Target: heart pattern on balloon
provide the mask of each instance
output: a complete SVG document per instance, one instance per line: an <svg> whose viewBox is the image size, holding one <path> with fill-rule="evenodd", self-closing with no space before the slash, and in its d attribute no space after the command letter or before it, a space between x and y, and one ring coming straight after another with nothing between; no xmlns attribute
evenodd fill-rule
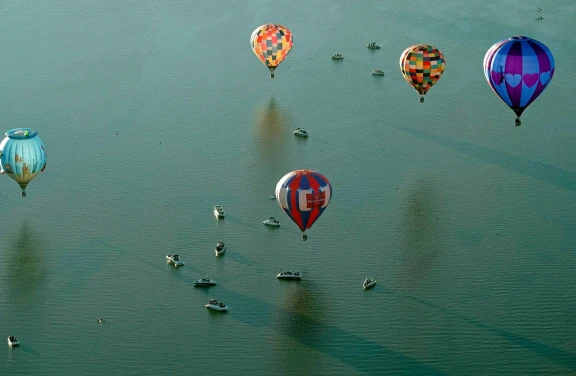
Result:
<svg viewBox="0 0 576 376"><path fill-rule="evenodd" d="M530 88L534 86L538 81L539 80L539 76L538 73L534 73L528 74L528 73L523 75L523 82Z"/></svg>
<svg viewBox="0 0 576 376"><path fill-rule="evenodd" d="M497 84L497 86L501 85L504 80L504 75L502 72L498 72L492 71L491 74L492 81Z"/></svg>
<svg viewBox="0 0 576 376"><path fill-rule="evenodd" d="M546 85L550 79L551 75L551 71L547 71L540 74L540 81L542 85Z"/></svg>
<svg viewBox="0 0 576 376"><path fill-rule="evenodd" d="M505 77L506 82L513 88L514 88L520 84L522 77L520 74L506 74Z"/></svg>

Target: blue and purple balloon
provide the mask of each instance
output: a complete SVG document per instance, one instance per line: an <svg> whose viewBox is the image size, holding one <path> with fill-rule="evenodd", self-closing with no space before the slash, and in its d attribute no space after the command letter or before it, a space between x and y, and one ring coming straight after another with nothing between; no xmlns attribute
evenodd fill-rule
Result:
<svg viewBox="0 0 576 376"><path fill-rule="evenodd" d="M523 36L516 36L495 43L487 52L484 59L484 72L489 85L493 90L517 115L515 126L521 125L520 117L525 109L543 92L550 82L554 73L555 65L553 56L549 49L539 41Z"/></svg>

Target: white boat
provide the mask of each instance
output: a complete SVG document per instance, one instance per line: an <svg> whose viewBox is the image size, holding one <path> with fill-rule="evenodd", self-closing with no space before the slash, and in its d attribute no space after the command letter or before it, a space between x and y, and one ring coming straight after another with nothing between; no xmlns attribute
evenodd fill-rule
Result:
<svg viewBox="0 0 576 376"><path fill-rule="evenodd" d="M298 128L294 131L294 135L302 137L308 137L308 133L302 128Z"/></svg>
<svg viewBox="0 0 576 376"><path fill-rule="evenodd" d="M217 283L215 281L208 278L202 278L199 280L194 281L194 286L198 287L202 287L215 286Z"/></svg>
<svg viewBox="0 0 576 376"><path fill-rule="evenodd" d="M275 195L271 195L270 194L269 199L274 199L275 200L276 199Z"/></svg>
<svg viewBox="0 0 576 376"><path fill-rule="evenodd" d="M375 69L372 73L372 75L383 76L384 76L384 72L383 71L379 69Z"/></svg>
<svg viewBox="0 0 576 376"><path fill-rule="evenodd" d="M215 205L214 208L214 213L216 217L216 218L221 219L219 218L224 218L225 216L223 209L221 205Z"/></svg>
<svg viewBox="0 0 576 376"><path fill-rule="evenodd" d="M211 309L217 311L227 311L228 309L228 307L223 303L215 299L210 299L208 304L205 305L206 308Z"/></svg>
<svg viewBox="0 0 576 376"><path fill-rule="evenodd" d="M382 48L375 43L377 42L372 42L367 45L368 50L369 49L379 49Z"/></svg>
<svg viewBox="0 0 576 376"><path fill-rule="evenodd" d="M11 347L15 346L19 346L19 341L14 336L10 336L7 338L8 344Z"/></svg>
<svg viewBox="0 0 576 376"><path fill-rule="evenodd" d="M273 217L269 217L269 218L263 221L263 224L268 226L279 227L280 225L280 224L279 220L278 220Z"/></svg>
<svg viewBox="0 0 576 376"><path fill-rule="evenodd" d="M344 56L343 55L338 53L338 54L333 55L332 58L334 60L340 60L344 59Z"/></svg>
<svg viewBox="0 0 576 376"><path fill-rule="evenodd" d="M177 254L173 255L167 255L166 258L169 263L174 265L175 266L181 266L185 264L179 259L179 255L175 255Z"/></svg>
<svg viewBox="0 0 576 376"><path fill-rule="evenodd" d="M224 243L222 242L218 242L215 249L216 256L218 256L223 255L226 251L226 247Z"/></svg>
<svg viewBox="0 0 576 376"><path fill-rule="evenodd" d="M369 289L375 286L376 285L376 281L372 278L366 278L364 282L363 283L363 289Z"/></svg>
<svg viewBox="0 0 576 376"><path fill-rule="evenodd" d="M277 278L282 279L300 280L302 275L298 272L285 271L281 270L281 271L277 276Z"/></svg>

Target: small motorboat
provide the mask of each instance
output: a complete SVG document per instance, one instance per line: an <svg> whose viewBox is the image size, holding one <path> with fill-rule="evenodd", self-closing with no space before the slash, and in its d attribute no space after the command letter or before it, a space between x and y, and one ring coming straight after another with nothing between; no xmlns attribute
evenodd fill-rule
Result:
<svg viewBox="0 0 576 376"><path fill-rule="evenodd" d="M14 336L10 336L7 338L8 344L10 347L19 346L19 341Z"/></svg>
<svg viewBox="0 0 576 376"><path fill-rule="evenodd" d="M364 282L363 283L363 289L368 289L372 288L376 285L376 281L372 278L366 278Z"/></svg>
<svg viewBox="0 0 576 376"><path fill-rule="evenodd" d="M263 221L263 224L268 226L279 227L280 225L280 224L279 220L278 220L273 217L269 217L269 218Z"/></svg>
<svg viewBox="0 0 576 376"><path fill-rule="evenodd" d="M221 219L219 218L224 218L225 216L223 209L221 205L215 205L214 208L214 213L216 217L216 218Z"/></svg>
<svg viewBox="0 0 576 376"><path fill-rule="evenodd" d="M308 133L304 129L299 127L294 131L294 135L302 137L308 137Z"/></svg>
<svg viewBox="0 0 576 376"><path fill-rule="evenodd" d="M283 279L300 280L302 275L298 272L285 271L281 270L281 271L277 276L278 279Z"/></svg>
<svg viewBox="0 0 576 376"><path fill-rule="evenodd" d="M173 254L175 255L167 255L166 258L169 263L175 266L181 266L185 264L179 259L179 255Z"/></svg>
<svg viewBox="0 0 576 376"><path fill-rule="evenodd" d="M208 304L205 305L206 308L211 309L217 311L227 311L228 309L228 307L222 302L217 301L219 300L214 299L210 299Z"/></svg>
<svg viewBox="0 0 576 376"><path fill-rule="evenodd" d="M213 280L210 279L206 277L207 278L202 278L199 280L194 281L194 286L197 287L204 287L215 286L217 283Z"/></svg>
<svg viewBox="0 0 576 376"><path fill-rule="evenodd" d="M220 256L224 254L226 251L226 247L224 243L222 242L218 242L215 249L216 256Z"/></svg>
<svg viewBox="0 0 576 376"><path fill-rule="evenodd" d="M332 56L333 61L334 60L340 60L344 59L344 56L341 54L339 53Z"/></svg>
<svg viewBox="0 0 576 376"><path fill-rule="evenodd" d="M384 72L383 71L379 69L375 69L372 73L372 75L380 76L384 76Z"/></svg>
<svg viewBox="0 0 576 376"><path fill-rule="evenodd" d="M271 195L270 194L269 199L274 199L275 200L276 199L275 195Z"/></svg>
<svg viewBox="0 0 576 376"><path fill-rule="evenodd" d="M382 48L380 46L375 43L377 42L372 42L367 45L368 50L369 49L378 49Z"/></svg>

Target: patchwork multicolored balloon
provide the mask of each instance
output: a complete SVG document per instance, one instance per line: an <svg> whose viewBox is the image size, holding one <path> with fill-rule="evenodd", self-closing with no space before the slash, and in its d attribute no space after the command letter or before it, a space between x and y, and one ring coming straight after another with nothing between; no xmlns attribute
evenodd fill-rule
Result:
<svg viewBox="0 0 576 376"><path fill-rule="evenodd" d="M332 186L328 179L323 175L317 172L310 170L297 170L289 173L280 179L276 186L275 195L280 206L289 217L293 220L303 233L303 240L308 239L305 231L311 227L317 219L321 216L331 200L332 194Z"/></svg>
<svg viewBox="0 0 576 376"><path fill-rule="evenodd" d="M251 36L250 43L253 50L257 57L269 68L271 77L274 78L274 71L277 67L286 57L291 50L292 49L293 41L292 33L284 26L276 24L265 24L255 29Z"/></svg>
<svg viewBox="0 0 576 376"><path fill-rule="evenodd" d="M525 109L541 94L551 81L555 68L554 58L549 49L539 41L523 36L516 36L495 43L486 53L483 65L486 78L488 83L493 90L517 115L515 126L521 125L520 117Z"/></svg>
<svg viewBox="0 0 576 376"><path fill-rule="evenodd" d="M440 50L433 46L425 44L418 44L407 48L401 55L400 60L400 68L403 75L407 82L413 86L417 92L421 95L420 102L424 102L424 96L427 92L439 79L443 73L445 68L445 60L443 55Z"/></svg>

